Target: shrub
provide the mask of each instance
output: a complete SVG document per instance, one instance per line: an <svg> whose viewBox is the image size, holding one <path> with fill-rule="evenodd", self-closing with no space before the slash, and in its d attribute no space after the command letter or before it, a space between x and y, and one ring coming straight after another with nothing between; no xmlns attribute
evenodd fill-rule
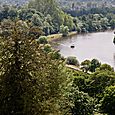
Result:
<svg viewBox="0 0 115 115"><path fill-rule="evenodd" d="M45 44L44 49L44 51L48 53L52 51L51 45L49 44Z"/></svg>
<svg viewBox="0 0 115 115"><path fill-rule="evenodd" d="M62 25L61 27L60 25L60 34L61 32L63 37L64 37L68 35L69 31L69 30L68 26L66 26Z"/></svg>
<svg viewBox="0 0 115 115"><path fill-rule="evenodd" d="M46 36L40 36L38 40L37 38L38 43L43 44L47 44L48 43L47 38Z"/></svg>
<svg viewBox="0 0 115 115"><path fill-rule="evenodd" d="M71 56L66 59L66 64L79 66L79 63L77 59L75 58L77 57L73 57Z"/></svg>

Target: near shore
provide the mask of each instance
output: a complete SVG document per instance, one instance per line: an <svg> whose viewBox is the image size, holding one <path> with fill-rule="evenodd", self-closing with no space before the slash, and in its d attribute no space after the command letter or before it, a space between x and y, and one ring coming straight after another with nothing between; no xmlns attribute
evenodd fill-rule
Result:
<svg viewBox="0 0 115 115"><path fill-rule="evenodd" d="M62 34L58 33L60 34L54 34L46 36L48 37L48 40L49 42L55 40L59 39L63 37ZM77 31L73 31L75 32L70 32L69 31L68 36L72 36L77 34Z"/></svg>

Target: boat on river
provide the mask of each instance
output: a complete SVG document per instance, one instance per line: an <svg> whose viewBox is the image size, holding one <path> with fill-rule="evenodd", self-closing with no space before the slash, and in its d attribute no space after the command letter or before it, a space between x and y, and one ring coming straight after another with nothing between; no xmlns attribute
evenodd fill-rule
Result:
<svg viewBox="0 0 115 115"><path fill-rule="evenodd" d="M74 44L69 47L74 48L75 48Z"/></svg>

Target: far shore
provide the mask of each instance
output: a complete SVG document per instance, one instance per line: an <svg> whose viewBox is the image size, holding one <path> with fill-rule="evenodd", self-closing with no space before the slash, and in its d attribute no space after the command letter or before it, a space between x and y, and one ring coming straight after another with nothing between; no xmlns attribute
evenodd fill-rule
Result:
<svg viewBox="0 0 115 115"><path fill-rule="evenodd" d="M46 36L48 37L48 40L49 42L54 40L61 39L63 37L62 34L58 33L60 34L54 34ZM77 31L73 31L75 32L69 32L68 36L70 36L77 35Z"/></svg>

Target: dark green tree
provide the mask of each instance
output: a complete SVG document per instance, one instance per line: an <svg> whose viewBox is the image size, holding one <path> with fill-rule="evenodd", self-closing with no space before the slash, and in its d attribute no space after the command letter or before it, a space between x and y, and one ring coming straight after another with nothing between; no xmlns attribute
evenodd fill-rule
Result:
<svg viewBox="0 0 115 115"><path fill-rule="evenodd" d="M42 115L57 114L61 114L60 108L61 108L59 103L62 102L63 98L63 93L62 93L64 81L65 81L65 77L63 72L63 67L60 60L54 59L52 59L52 55L44 53L44 52L39 45L35 40L34 41L30 35L29 37L29 25L26 29L22 22L22 26L20 22L13 22L9 24L9 30L8 28L9 35L4 34L4 29L0 37L0 68L0 114L3 115ZM1 24L0 26L1 30L3 28Z"/></svg>
<svg viewBox="0 0 115 115"><path fill-rule="evenodd" d="M101 105L101 109L103 112L108 114L109 115L114 115L115 113L115 85L113 86L107 87L105 90L104 95L101 101L100 100Z"/></svg>
<svg viewBox="0 0 115 115"><path fill-rule="evenodd" d="M66 63L66 64L79 66L79 63L77 59L76 58L76 57L69 56L68 58L67 56Z"/></svg>
<svg viewBox="0 0 115 115"><path fill-rule="evenodd" d="M90 70L91 72L95 72L96 68L100 67L101 64L100 63L97 59L92 59L91 61Z"/></svg>
<svg viewBox="0 0 115 115"><path fill-rule="evenodd" d="M81 65L82 66L81 69L85 72L87 73L90 69L91 64L90 60L86 60L82 62Z"/></svg>
<svg viewBox="0 0 115 115"><path fill-rule="evenodd" d="M69 31L69 30L68 26L66 26L62 25L61 27L60 25L60 33L62 33L62 36L65 37L68 35Z"/></svg>

